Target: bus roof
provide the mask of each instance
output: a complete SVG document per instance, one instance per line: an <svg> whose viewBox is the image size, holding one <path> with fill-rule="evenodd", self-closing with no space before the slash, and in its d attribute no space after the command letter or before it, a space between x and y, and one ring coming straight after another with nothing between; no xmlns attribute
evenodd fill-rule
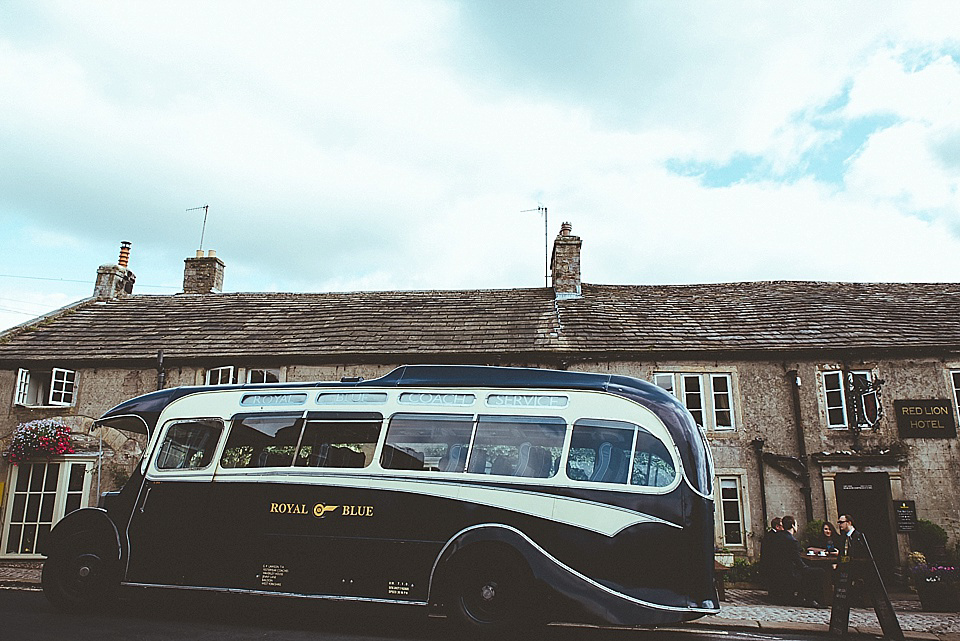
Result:
<svg viewBox="0 0 960 641"><path fill-rule="evenodd" d="M464 365L403 365L377 379L286 383L209 386L187 386L155 391L126 401L107 411L97 422L140 433L152 431L163 409L175 400L194 393L243 389L248 390L284 388L301 389L375 387L477 387L605 390L613 378L626 378L594 373L528 368ZM127 423L117 420L125 416L136 416L140 419ZM646 386L651 385L638 379L627 379Z"/></svg>

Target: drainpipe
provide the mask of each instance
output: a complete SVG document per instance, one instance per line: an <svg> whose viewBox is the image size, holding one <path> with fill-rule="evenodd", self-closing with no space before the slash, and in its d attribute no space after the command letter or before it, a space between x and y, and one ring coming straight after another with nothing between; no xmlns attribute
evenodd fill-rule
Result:
<svg viewBox="0 0 960 641"><path fill-rule="evenodd" d="M764 532L766 531L768 520L767 503L765 489L765 468L763 458L764 439L757 437L752 440L751 444L756 454L758 469L759 486L760 490L761 506Z"/></svg>
<svg viewBox="0 0 960 641"><path fill-rule="evenodd" d="M798 457L801 464L800 472L801 492L803 496L807 523L814 519L813 511L809 470L807 465L808 459L806 450L801 412L800 394L799 389L801 384L801 380L797 370L790 370L786 372L786 377L791 388L792 405L798 452Z"/></svg>
<svg viewBox="0 0 960 641"><path fill-rule="evenodd" d="M157 390L160 390L164 389L166 376L165 371L163 367L163 351L158 349L157 358Z"/></svg>

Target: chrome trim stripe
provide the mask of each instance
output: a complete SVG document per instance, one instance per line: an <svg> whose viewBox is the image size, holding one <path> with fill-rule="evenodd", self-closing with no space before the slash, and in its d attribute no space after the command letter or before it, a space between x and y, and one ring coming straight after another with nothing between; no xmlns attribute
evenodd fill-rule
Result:
<svg viewBox="0 0 960 641"><path fill-rule="evenodd" d="M429 602L421 601L410 601L350 596L309 594L288 592L278 592L247 589L204 586L189 586L128 582L121 582L121 586L144 588L177 589L191 591L200 591L224 593L238 593L262 596L272 596L294 598L301 598L344 601L353 601L425 606Z"/></svg>

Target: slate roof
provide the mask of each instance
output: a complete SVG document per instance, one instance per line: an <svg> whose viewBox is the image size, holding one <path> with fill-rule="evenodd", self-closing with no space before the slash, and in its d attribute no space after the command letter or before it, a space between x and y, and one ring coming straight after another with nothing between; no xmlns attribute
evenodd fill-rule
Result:
<svg viewBox="0 0 960 641"><path fill-rule="evenodd" d="M648 355L652 353L731 352L862 349L866 350L960 351L960 284L833 283L801 281L775 281L695 285L643 286L582 285L583 298L555 301L551 288L486 290L330 293L324 294L256 293L137 295L115 300L86 302L31 326L0 335L0 363L39 360L79 361L154 358L162 348L166 359L227 358L292 362L349 358L413 362L461 355L586 357L592 354Z"/></svg>

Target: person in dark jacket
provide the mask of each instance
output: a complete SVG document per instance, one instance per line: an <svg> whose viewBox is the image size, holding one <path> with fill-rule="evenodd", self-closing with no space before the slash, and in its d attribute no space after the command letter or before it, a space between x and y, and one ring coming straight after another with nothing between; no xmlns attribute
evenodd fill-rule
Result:
<svg viewBox="0 0 960 641"><path fill-rule="evenodd" d="M869 548L863 533L856 529L852 517L846 514L840 516L837 522L842 536L843 545L840 549L842 554L856 560L862 560L870 558Z"/></svg>
<svg viewBox="0 0 960 641"><path fill-rule="evenodd" d="M786 516L782 518L783 531L771 540L775 541L771 569L773 581L770 592L772 597L790 603L797 603L809 607L821 607L818 600L824 594L827 577L825 570L809 566L805 560L804 550L796 538L797 528L796 519L792 516Z"/></svg>
<svg viewBox="0 0 960 641"><path fill-rule="evenodd" d="M760 542L759 561L759 572L761 584L769 589L772 581L771 574L771 563L772 553L769 551L776 547L776 543L772 539L783 531L782 520L780 517L775 517L771 521L769 530L765 533Z"/></svg>
<svg viewBox="0 0 960 641"><path fill-rule="evenodd" d="M873 559L864 532L855 528L853 518L848 514L841 514L837 522L839 528L841 541L838 545L840 552L840 562L846 566L850 576L850 584L849 589L852 603L864 607L869 606L869 593L876 588L874 583L880 580L875 568Z"/></svg>

